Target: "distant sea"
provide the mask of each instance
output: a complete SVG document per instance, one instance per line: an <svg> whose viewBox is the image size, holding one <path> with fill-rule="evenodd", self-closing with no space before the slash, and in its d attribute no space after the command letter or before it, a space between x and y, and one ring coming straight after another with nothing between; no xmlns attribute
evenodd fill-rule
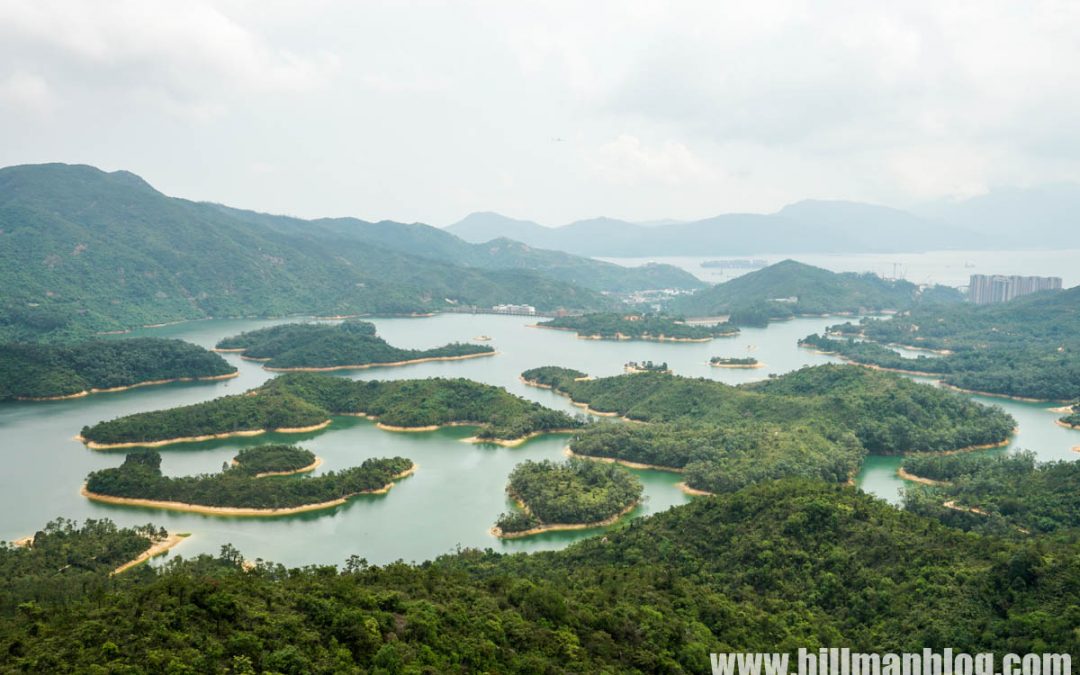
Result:
<svg viewBox="0 0 1080 675"><path fill-rule="evenodd" d="M1065 288L1080 285L1080 249L1058 249L1054 250L986 251L931 251L920 253L855 254L827 254L815 253L765 254L730 256L627 258L598 258L621 266L636 267L650 262L665 263L682 268L709 283L721 283L753 270L706 268L701 267L702 261L728 259L762 259L772 264L788 258L836 272L870 272L885 277L899 277L918 284L939 284L956 287L966 287L971 274L993 274L1061 277Z"/></svg>

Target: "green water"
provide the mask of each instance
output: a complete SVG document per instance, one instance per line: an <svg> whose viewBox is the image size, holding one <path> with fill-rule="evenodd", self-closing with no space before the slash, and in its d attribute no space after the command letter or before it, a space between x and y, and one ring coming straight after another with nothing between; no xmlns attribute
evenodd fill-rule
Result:
<svg viewBox="0 0 1080 675"><path fill-rule="evenodd" d="M123 452L92 452L73 439L83 425L136 412L183 405L246 390L266 380L271 374L233 354L225 357L240 369L239 378L215 383L166 385L57 402L0 404L0 448L4 469L0 475L0 540L29 535L51 518L110 518L122 524L153 523L194 535L175 550L184 556L215 551L224 543L233 543L249 558L259 557L290 565L342 562L353 553L379 564L395 560L420 561L464 547L490 548L508 552L553 549L599 532L595 530L550 533L518 540L499 541L488 533L499 514L510 508L503 489L512 466L526 459L561 459L566 436L541 437L515 448L465 443L469 428L452 428L426 433L381 432L369 421L351 417L336 419L330 428L309 434L268 435L163 448L163 471L175 475L217 471L243 446L271 441L300 442L325 460L319 471L342 469L371 457L401 455L416 461L420 469L386 494L359 497L334 510L272 519L228 518L99 504L84 499L78 492L87 472L120 464ZM345 376L368 379L410 378L434 376L465 377L497 385L554 408L580 412L553 392L525 386L517 378L522 370L543 365L563 365L598 375L617 375L628 360L666 361L676 374L712 378L735 384L833 359L797 348L796 340L837 321L829 318L798 319L707 343L612 342L579 340L571 333L531 328L527 317L449 315L418 319L375 319L379 331L391 344L419 348L488 334L499 355L489 358L358 371ZM977 397L982 401L1004 405L1019 420L1020 432L1014 445L1036 450L1043 459L1076 458L1069 448L1080 443L1080 433L1057 427L1044 406ZM142 331L146 335L180 338L209 347L224 336L279 322L247 320L220 320L189 323ZM634 517L662 511L691 499L677 489L678 475L653 471L635 471L645 485L645 498ZM895 475L898 458L870 458L857 480L862 488L895 502L901 482ZM767 365L752 371L709 367L710 356L750 356Z"/></svg>

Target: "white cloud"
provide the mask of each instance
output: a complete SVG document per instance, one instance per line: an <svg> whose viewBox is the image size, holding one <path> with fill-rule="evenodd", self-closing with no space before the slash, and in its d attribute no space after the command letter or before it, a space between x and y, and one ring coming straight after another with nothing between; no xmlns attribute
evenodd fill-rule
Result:
<svg viewBox="0 0 1080 675"><path fill-rule="evenodd" d="M624 134L596 149L587 160L591 170L599 178L610 183L628 186L659 184L672 186L693 183L705 183L717 180L719 174L693 154L687 146L678 142L670 141L648 148L635 136Z"/></svg>
<svg viewBox="0 0 1080 675"><path fill-rule="evenodd" d="M7 106L22 112L31 113L38 113L49 112L55 104L54 96L47 82L39 76L20 71L11 74L5 79L0 79L0 107Z"/></svg>

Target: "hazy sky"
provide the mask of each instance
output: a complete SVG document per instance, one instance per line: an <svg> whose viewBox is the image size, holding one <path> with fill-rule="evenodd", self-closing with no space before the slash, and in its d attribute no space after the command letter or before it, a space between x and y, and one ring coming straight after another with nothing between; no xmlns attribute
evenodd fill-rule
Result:
<svg viewBox="0 0 1080 675"><path fill-rule="evenodd" d="M807 1L701 2L331 2L95 0L0 0L0 165L61 160L134 171L168 194L302 216L343 215L448 224L475 210L493 210L554 225L597 214L636 220L703 217L727 211L769 211L804 197L857 199L895 205L978 194L994 187L1080 179L1080 2Z"/></svg>

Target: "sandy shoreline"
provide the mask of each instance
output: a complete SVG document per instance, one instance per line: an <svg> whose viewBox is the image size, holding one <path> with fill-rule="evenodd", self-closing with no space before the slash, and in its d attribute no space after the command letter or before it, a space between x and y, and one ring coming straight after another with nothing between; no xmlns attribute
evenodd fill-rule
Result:
<svg viewBox="0 0 1080 675"><path fill-rule="evenodd" d="M164 539L154 543L145 551L134 559L116 568L111 574L114 575L119 574L152 558L163 554L186 539L191 535L181 534L170 534Z"/></svg>
<svg viewBox="0 0 1080 675"><path fill-rule="evenodd" d="M91 394L119 392L141 387L152 386L181 382L219 381L239 377L239 370L222 375L187 377L147 381L111 388L93 388L70 394L46 397L16 397L16 400L25 401L50 401L65 400L85 397Z"/></svg>
<svg viewBox="0 0 1080 675"><path fill-rule="evenodd" d="M255 478L259 478L275 476L283 476L294 475L311 472L320 466L323 462L322 458L316 456L313 462L306 466L294 470L262 472L254 475ZM231 464L234 466L241 466L241 464L234 459Z"/></svg>
<svg viewBox="0 0 1080 675"><path fill-rule="evenodd" d="M574 400L571 395L550 385L542 384L519 376L519 380L526 385L551 390L557 394L568 398L574 406L581 408L586 412L592 415L602 417L616 417L630 423L643 423L641 420L637 420L621 415L617 412L600 411L593 409L586 403L579 402ZM576 378L575 381L582 381L596 379L587 376L584 378Z"/></svg>
<svg viewBox="0 0 1080 675"><path fill-rule="evenodd" d="M949 485L948 481L943 481L931 479L912 474L906 471L902 467L898 467L897 471L897 475L901 478L905 480L931 486L938 486Z"/></svg>
<svg viewBox="0 0 1080 675"><path fill-rule="evenodd" d="M1055 420L1055 424L1064 428L1072 430L1080 430L1080 426L1071 425L1059 419L1060 420Z"/></svg>
<svg viewBox="0 0 1080 675"><path fill-rule="evenodd" d="M739 364L715 363L710 361L709 364L712 367L735 369L753 369L765 367L766 364L759 362L752 364Z"/></svg>
<svg viewBox="0 0 1080 675"><path fill-rule="evenodd" d="M675 485L678 489L686 494L693 496L712 496L714 493L708 491L690 487L684 480Z"/></svg>
<svg viewBox="0 0 1080 675"><path fill-rule="evenodd" d="M899 456L920 455L946 456L951 455L1003 447L1011 443L1014 435L1018 432L1018 428L1014 428L1006 439L997 442L975 445L956 449L939 451L911 451L899 453Z"/></svg>
<svg viewBox="0 0 1080 675"><path fill-rule="evenodd" d="M640 502L635 501L617 514L598 522L590 523L553 524L543 525L518 532L504 533L495 525L488 532L499 539L515 539L553 531L565 531L589 529L608 526L614 524L621 518L636 509ZM518 500L519 505L524 506L523 502Z"/></svg>
<svg viewBox="0 0 1080 675"><path fill-rule="evenodd" d="M262 366L265 370L273 372L330 372L334 371L364 369L383 367L395 367L428 362L465 360L474 358L494 356L500 352L492 351L455 356L427 357L395 362L382 362L366 364L349 365L322 367L300 367L278 368L267 366Z"/></svg>
<svg viewBox="0 0 1080 675"><path fill-rule="evenodd" d="M997 398L1002 398L1022 402L1036 403L1059 402L1066 402L1061 400L1024 397L995 393L966 389L945 383L944 381L939 381L939 385L943 388L962 393ZM940 377L939 373L936 377Z"/></svg>
<svg viewBox="0 0 1080 675"><path fill-rule="evenodd" d="M1054 413L1067 415L1073 413L1073 406L1071 405L1064 406L1053 408L1048 409L1048 411Z"/></svg>
<svg viewBox="0 0 1080 675"><path fill-rule="evenodd" d="M608 463L615 463L630 468L648 470L654 470L680 474L685 471L681 468L642 463L615 458L587 455L576 453L569 446L563 449L564 455L571 458L577 458L592 461L598 461Z"/></svg>
<svg viewBox="0 0 1080 675"><path fill-rule="evenodd" d="M535 431L518 438L512 439L488 439L490 438L468 437L463 441L478 444L493 444L509 448L518 447L530 440L537 437L552 434L570 434L575 433L578 429L550 429L552 430Z"/></svg>
<svg viewBox="0 0 1080 675"><path fill-rule="evenodd" d="M353 497L364 494L385 494L395 485L396 481L411 475L419 466L414 463L411 468L393 476L391 482L381 487L357 492L329 501L292 507L272 508L227 507L207 506L187 503L136 498L116 497L88 491L85 482L80 491L81 495L93 501L118 505L146 507L165 510L188 512L216 516L259 517L276 517L334 508L343 504Z"/></svg>
<svg viewBox="0 0 1080 675"><path fill-rule="evenodd" d="M140 447L161 447L167 445L179 443L199 442L236 437L250 437L260 435L270 431L274 433L304 433L322 429L330 425L332 420L328 419L318 424L305 427L286 427L269 430L263 429L238 431L187 437L181 437L156 441L109 443L101 443L85 439L80 435L74 438L83 443L89 448L95 450L105 450Z"/></svg>

